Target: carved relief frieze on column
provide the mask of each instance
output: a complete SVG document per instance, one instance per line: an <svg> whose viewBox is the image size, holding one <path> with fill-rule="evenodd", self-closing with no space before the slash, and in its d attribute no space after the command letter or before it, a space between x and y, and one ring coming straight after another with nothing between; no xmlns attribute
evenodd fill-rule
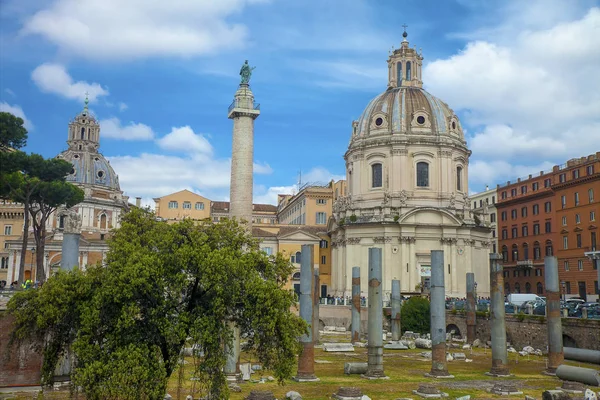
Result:
<svg viewBox="0 0 600 400"><path fill-rule="evenodd" d="M440 237L440 243L449 245L456 244L457 242L457 238L442 237L441 239Z"/></svg>
<svg viewBox="0 0 600 400"><path fill-rule="evenodd" d="M408 155L408 150L406 149L393 149L391 152L392 155Z"/></svg>
<svg viewBox="0 0 600 400"><path fill-rule="evenodd" d="M470 246L475 246L476 241L472 239L465 239L464 241L465 245Z"/></svg>
<svg viewBox="0 0 600 400"><path fill-rule="evenodd" d="M416 238L411 236L401 236L403 237L399 237L399 242L402 243L407 243L409 244L414 243L416 242Z"/></svg>
<svg viewBox="0 0 600 400"><path fill-rule="evenodd" d="M485 248L489 248L490 247L492 243L489 241L481 241L481 246Z"/></svg>
<svg viewBox="0 0 600 400"><path fill-rule="evenodd" d="M349 245L360 244L362 238L358 237L354 237L356 238L348 238L346 242Z"/></svg>
<svg viewBox="0 0 600 400"><path fill-rule="evenodd" d="M438 155L441 157L447 158L451 158L452 156L452 151L446 150L440 150L439 152L438 150Z"/></svg>
<svg viewBox="0 0 600 400"><path fill-rule="evenodd" d="M392 237L378 236L377 237L373 237L374 244L375 243L391 243L392 239Z"/></svg>

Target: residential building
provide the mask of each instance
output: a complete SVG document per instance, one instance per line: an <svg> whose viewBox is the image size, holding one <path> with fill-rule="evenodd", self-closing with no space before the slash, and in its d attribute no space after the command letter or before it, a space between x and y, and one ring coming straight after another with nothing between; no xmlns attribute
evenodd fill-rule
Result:
<svg viewBox="0 0 600 400"><path fill-rule="evenodd" d="M490 189L487 185L485 191L470 196L469 199L472 204L474 214L476 219L479 219L480 222L487 225L491 230L491 238L492 246L491 250L494 254L498 252L498 240L497 221L498 217L496 208L497 192L496 188Z"/></svg>
<svg viewBox="0 0 600 400"><path fill-rule="evenodd" d="M0 200L0 286L4 285L8 285L13 281L9 281L8 277L8 273L10 250L8 249L9 241L19 240L22 236L24 225L24 209L22 204L16 203L6 200Z"/></svg>
<svg viewBox="0 0 600 400"><path fill-rule="evenodd" d="M349 146L344 156L346 169L347 195L338 197L333 207L333 217L329 219L327 230L331 236L332 258L332 290L345 296L352 295L352 267L361 266L361 291L367 294L368 276L368 250L374 247L382 249L382 289L385 296L390 295L392 279L400 279L402 294L419 294L428 287L431 274L431 250L444 251L445 288L447 296L466 297L466 272L473 272L478 286L478 294L487 296L489 292L488 258L491 247L491 229L483 223L477 224L468 194L469 149L458 117L450 107L423 89L422 72L422 54L410 46L404 31L401 46L391 52L387 61L388 81L382 93L369 102L359 119L352 123Z"/></svg>
<svg viewBox="0 0 600 400"><path fill-rule="evenodd" d="M252 226L271 225L275 225L277 222L277 207L270 204L252 204ZM223 201L214 201L216 202L211 202L210 217L214 222L217 222L224 218L230 218L230 203Z"/></svg>
<svg viewBox="0 0 600 400"><path fill-rule="evenodd" d="M499 244L503 256L505 273L505 293L530 293L545 294L544 256L553 255L557 257L559 266L559 277L563 293L567 297L578 296L592 301L599 297L597 271L594 264L583 254L598 248L598 224L597 220L600 207L597 197L600 190L600 151L587 157L569 160L566 164L554 166L552 170L502 185L497 187L499 198L497 205L498 214Z"/></svg>
<svg viewBox="0 0 600 400"><path fill-rule="evenodd" d="M155 203L155 214L159 217L167 221L180 221L185 218L190 218L196 220L200 220L210 218L211 214L211 201L200 195L186 189L164 196L153 199Z"/></svg>

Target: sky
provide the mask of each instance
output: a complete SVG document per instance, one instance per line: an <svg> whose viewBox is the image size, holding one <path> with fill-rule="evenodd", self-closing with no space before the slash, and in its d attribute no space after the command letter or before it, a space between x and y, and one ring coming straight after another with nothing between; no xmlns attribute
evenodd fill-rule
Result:
<svg viewBox="0 0 600 400"><path fill-rule="evenodd" d="M345 178L344 154L350 141L352 120L358 119L369 101L387 88L387 53L401 44L404 23L411 46L422 48L424 89L448 104L460 118L472 153L469 168L469 190L473 192L553 167L572 158L600 152L600 1L584 0L304 0L0 0L0 109L22 117L29 132L27 151L52 157L66 149L68 122L82 110L86 91L89 95L90 109L101 123L101 150L119 176L121 188L129 197L142 197L145 205L153 205L152 199L186 188L216 201L229 199L232 122L226 114L238 85L240 68L246 58L254 69L250 84L262 113L255 123L254 202L276 204L278 193L294 193L301 170L302 183L336 180Z"/></svg>

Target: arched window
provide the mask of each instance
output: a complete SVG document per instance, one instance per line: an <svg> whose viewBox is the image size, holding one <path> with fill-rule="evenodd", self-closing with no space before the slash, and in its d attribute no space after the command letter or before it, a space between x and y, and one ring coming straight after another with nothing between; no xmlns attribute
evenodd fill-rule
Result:
<svg viewBox="0 0 600 400"><path fill-rule="evenodd" d="M461 166L458 166L456 172L456 190L458 191L462 191L462 170L463 170Z"/></svg>
<svg viewBox="0 0 600 400"><path fill-rule="evenodd" d="M429 166L427 162L418 162L417 165L417 186L420 187L428 187L429 185L429 170L428 168Z"/></svg>
<svg viewBox="0 0 600 400"><path fill-rule="evenodd" d="M534 260L539 260L541 257L540 245L538 241L537 241L535 242L534 243Z"/></svg>
<svg viewBox="0 0 600 400"><path fill-rule="evenodd" d="M295 257L295 262L297 263L301 263L301 252L296 252Z"/></svg>
<svg viewBox="0 0 600 400"><path fill-rule="evenodd" d="M515 283L515 293L521 293L520 289L520 285L519 283Z"/></svg>
<svg viewBox="0 0 600 400"><path fill-rule="evenodd" d="M594 201L594 193L593 189L589 189L588 191L589 203L593 203Z"/></svg>
<svg viewBox="0 0 600 400"><path fill-rule="evenodd" d="M83 126L81 129L81 138L83 141L85 134L85 129Z"/></svg>
<svg viewBox="0 0 600 400"><path fill-rule="evenodd" d="M103 229L107 229L107 218L106 214L102 214L100 217L100 228Z"/></svg>
<svg viewBox="0 0 600 400"><path fill-rule="evenodd" d="M510 292L510 285L509 283L505 283L504 286L504 288L505 294L509 294Z"/></svg>
<svg viewBox="0 0 600 400"><path fill-rule="evenodd" d="M542 295L543 293L543 286L541 282L538 282L537 285L537 293L538 295Z"/></svg>
<svg viewBox="0 0 600 400"><path fill-rule="evenodd" d="M375 188L382 187L382 164L378 163L371 165L372 171L372 187Z"/></svg>
<svg viewBox="0 0 600 400"><path fill-rule="evenodd" d="M529 260L529 251L528 244L526 243L523 244L524 256L524 260Z"/></svg>
<svg viewBox="0 0 600 400"><path fill-rule="evenodd" d="M546 243L546 256L552 256L553 254L553 248L552 243L549 239Z"/></svg>
<svg viewBox="0 0 600 400"><path fill-rule="evenodd" d="M526 293L531 293L531 285L528 281L525 286Z"/></svg>
<svg viewBox="0 0 600 400"><path fill-rule="evenodd" d="M403 77L402 64L403 63L399 62L397 64L397 82L400 87L402 80Z"/></svg>
<svg viewBox="0 0 600 400"><path fill-rule="evenodd" d="M406 79L407 81L411 80L411 63L412 62L408 61L406 63Z"/></svg>
<svg viewBox="0 0 600 400"><path fill-rule="evenodd" d="M301 273L299 272L295 272L293 275L292 279L295 280L300 280L301 276Z"/></svg>
<svg viewBox="0 0 600 400"><path fill-rule="evenodd" d="M503 260L504 262L508 262L508 249L506 245L505 244L502 248L502 254Z"/></svg>
<svg viewBox="0 0 600 400"><path fill-rule="evenodd" d="M519 257L518 252L518 246L515 244L513 244L512 249L512 260L513 262L518 261Z"/></svg>
<svg viewBox="0 0 600 400"><path fill-rule="evenodd" d="M65 215L61 215L59 218L59 229L64 229L65 221Z"/></svg>

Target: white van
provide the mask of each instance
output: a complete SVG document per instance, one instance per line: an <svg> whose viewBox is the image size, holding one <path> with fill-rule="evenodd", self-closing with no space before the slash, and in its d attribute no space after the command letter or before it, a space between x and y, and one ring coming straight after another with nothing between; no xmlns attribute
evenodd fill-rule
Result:
<svg viewBox="0 0 600 400"><path fill-rule="evenodd" d="M535 294L525 293L512 293L508 295L507 296L507 302L517 306L520 306L529 301L544 301L539 296Z"/></svg>

